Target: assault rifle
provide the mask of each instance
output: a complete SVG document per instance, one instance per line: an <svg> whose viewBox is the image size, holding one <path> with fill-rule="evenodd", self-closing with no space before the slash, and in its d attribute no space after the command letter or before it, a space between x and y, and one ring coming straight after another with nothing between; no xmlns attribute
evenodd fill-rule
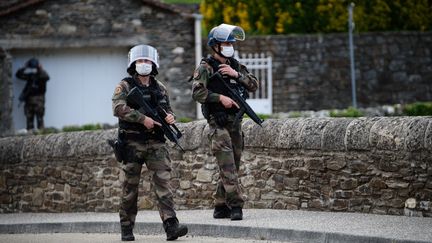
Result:
<svg viewBox="0 0 432 243"><path fill-rule="evenodd" d="M262 123L265 121L261 119L258 116L252 109L241 95L230 87L229 86L225 81L222 76L219 72L215 72L210 78L211 79L215 78L216 79L223 84L226 89L230 95L234 100L240 107L240 109L236 114L234 121L234 125L235 124L240 121L244 114L245 113L257 124L262 127Z"/></svg>
<svg viewBox="0 0 432 243"><path fill-rule="evenodd" d="M185 152L179 143L179 140L182 136L182 134L175 124L169 124L164 120L167 115L166 111L159 105L153 109L147 102L144 98L144 93L143 95L142 91L137 87L132 88L127 96L127 100L139 106L139 112L146 115L150 117L157 122L161 124L161 128L164 134L168 139L176 144L180 148L182 152Z"/></svg>

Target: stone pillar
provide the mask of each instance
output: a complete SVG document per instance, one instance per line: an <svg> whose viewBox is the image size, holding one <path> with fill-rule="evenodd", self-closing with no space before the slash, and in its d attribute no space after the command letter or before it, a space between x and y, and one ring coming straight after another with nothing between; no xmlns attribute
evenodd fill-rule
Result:
<svg viewBox="0 0 432 243"><path fill-rule="evenodd" d="M0 47L0 136L6 136L12 134L13 129L12 116L13 95L12 72L12 58L4 49Z"/></svg>

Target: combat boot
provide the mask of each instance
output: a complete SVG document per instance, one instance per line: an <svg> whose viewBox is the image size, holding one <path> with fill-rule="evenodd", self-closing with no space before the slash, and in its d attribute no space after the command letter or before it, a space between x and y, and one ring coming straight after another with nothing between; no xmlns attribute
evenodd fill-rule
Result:
<svg viewBox="0 0 432 243"><path fill-rule="evenodd" d="M134 235L133 234L133 227L131 226L121 226L121 240L124 241L134 241L135 239Z"/></svg>
<svg viewBox="0 0 432 243"><path fill-rule="evenodd" d="M224 206L215 206L215 208L213 214L213 218L217 219L224 218L230 218L231 216L231 209L226 205L222 205Z"/></svg>
<svg viewBox="0 0 432 243"><path fill-rule="evenodd" d="M174 218L170 218L166 220L163 222L163 226L167 236L167 241L170 241L175 240L179 237L181 237L187 234L188 230L188 228L187 227L183 225L179 225L179 222L177 218L175 216Z"/></svg>
<svg viewBox="0 0 432 243"><path fill-rule="evenodd" d="M231 216L230 214L231 220L242 220L243 218L242 208L240 207L233 207L231 210Z"/></svg>

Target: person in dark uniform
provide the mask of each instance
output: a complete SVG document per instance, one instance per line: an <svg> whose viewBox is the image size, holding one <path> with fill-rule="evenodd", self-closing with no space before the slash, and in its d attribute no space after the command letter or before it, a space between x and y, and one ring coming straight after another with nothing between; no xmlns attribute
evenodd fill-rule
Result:
<svg viewBox="0 0 432 243"><path fill-rule="evenodd" d="M26 117L27 130L31 130L34 129L34 119L36 116L37 126L38 129L43 129L44 127L45 100L46 86L49 77L46 71L42 67L39 61L35 58L31 58L26 62L25 66L19 69L16 74L16 77L23 80L27 82L19 98L20 103L25 102L24 108L24 112Z"/></svg>

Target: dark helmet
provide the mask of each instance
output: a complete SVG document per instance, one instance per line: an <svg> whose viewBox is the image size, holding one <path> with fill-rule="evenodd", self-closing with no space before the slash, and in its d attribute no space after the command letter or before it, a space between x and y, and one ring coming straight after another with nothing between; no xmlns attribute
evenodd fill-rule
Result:
<svg viewBox="0 0 432 243"><path fill-rule="evenodd" d="M209 32L208 39L208 46L212 47L219 43L225 42L229 42L242 41L245 39L245 35L244 30L240 27L232 25L226 24L222 24L220 25L215 27Z"/></svg>
<svg viewBox="0 0 432 243"><path fill-rule="evenodd" d="M32 58L28 60L26 66L30 68L37 68L39 67L39 63L38 59L34 58Z"/></svg>

